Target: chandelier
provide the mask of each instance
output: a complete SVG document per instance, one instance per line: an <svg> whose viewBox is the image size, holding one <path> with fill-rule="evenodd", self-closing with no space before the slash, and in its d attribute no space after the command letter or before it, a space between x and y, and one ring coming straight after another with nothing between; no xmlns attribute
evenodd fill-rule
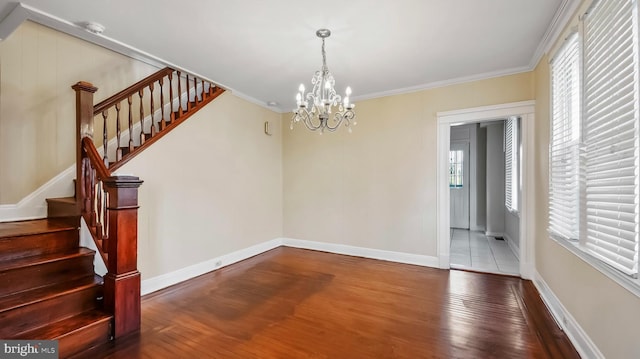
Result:
<svg viewBox="0 0 640 359"><path fill-rule="evenodd" d="M350 102L351 88L347 86L344 99L336 93L335 86L335 81L326 64L325 39L331 35L331 31L327 29L319 29L315 34L322 39L322 58L323 64L321 70L315 72L311 82L313 86L311 92L305 93L305 88L303 84L300 85L299 90L296 96L297 108L293 111L294 115L291 120L290 128L293 129L294 123L303 122L308 129L312 131L320 130L321 135L325 130L334 131L343 123L351 134L351 124L356 125L354 107L356 105Z"/></svg>

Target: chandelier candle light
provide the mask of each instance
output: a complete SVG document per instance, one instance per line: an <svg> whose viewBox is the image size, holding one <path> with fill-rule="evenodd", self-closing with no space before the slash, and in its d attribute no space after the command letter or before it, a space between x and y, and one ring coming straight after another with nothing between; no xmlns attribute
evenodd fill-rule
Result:
<svg viewBox="0 0 640 359"><path fill-rule="evenodd" d="M321 29L316 32L317 36L322 39L322 58L323 62L322 69L316 72L312 79L312 83L313 87L311 91L305 94L305 88L303 84L300 85L299 91L296 96L297 108L293 111L294 115L291 120L290 128L293 129L294 123L299 122L303 122L308 129L312 131L320 130L321 135L325 130L334 131L343 123L351 134L351 124L356 125L354 107L356 105L350 102L351 88L347 86L344 99L336 93L334 76L329 72L326 64L325 39L331 35L331 31L327 29ZM338 107L336 112L335 110L336 105ZM334 112L332 115L332 108Z"/></svg>

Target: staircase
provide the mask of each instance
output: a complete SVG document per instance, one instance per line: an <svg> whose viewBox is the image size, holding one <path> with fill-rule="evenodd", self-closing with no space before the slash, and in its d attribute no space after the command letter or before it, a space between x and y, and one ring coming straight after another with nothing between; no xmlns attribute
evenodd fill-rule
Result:
<svg viewBox="0 0 640 359"><path fill-rule="evenodd" d="M213 83L170 68L165 68L97 104L93 105L93 94L98 90L91 83L79 82L72 87L76 93L77 138L75 196L48 199L48 219L0 223L0 339L25 339L58 340L60 358L68 358L96 346L138 331L140 327L140 274L137 269L137 230L138 188L143 182L136 176L118 176L113 172L191 116L225 91ZM99 252L79 246L79 227L81 219L85 221ZM93 260L96 254L100 255L108 270L104 278L94 274ZM94 142L94 124L101 125L101 152Z"/></svg>
<svg viewBox="0 0 640 359"><path fill-rule="evenodd" d="M25 339L58 340L61 358L70 356L79 352L110 340L112 315L103 310L103 293L102 278L94 274L93 262L95 251L79 247L79 231L77 226L67 219L58 219L52 218L17 222L0 223L0 339Z"/></svg>

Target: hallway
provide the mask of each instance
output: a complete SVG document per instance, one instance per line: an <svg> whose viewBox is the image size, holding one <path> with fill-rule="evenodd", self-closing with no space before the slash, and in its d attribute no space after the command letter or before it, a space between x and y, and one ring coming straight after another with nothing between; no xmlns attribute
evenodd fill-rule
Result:
<svg viewBox="0 0 640 359"><path fill-rule="evenodd" d="M519 261L505 240L498 240L493 237L487 237L481 232L472 231L452 228L450 232L451 236L450 263L452 268L459 269L467 269L484 272L513 275L519 275Z"/></svg>

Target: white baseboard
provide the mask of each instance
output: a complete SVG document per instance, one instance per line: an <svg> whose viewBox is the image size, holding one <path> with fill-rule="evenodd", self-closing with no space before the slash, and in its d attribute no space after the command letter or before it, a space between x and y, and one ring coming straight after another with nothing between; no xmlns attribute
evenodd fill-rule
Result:
<svg viewBox="0 0 640 359"><path fill-rule="evenodd" d="M141 285L141 294L145 295L201 275L254 256L284 245L289 247L322 251L331 253L348 255L415 265L438 268L438 257L419 255L344 245L285 238L277 238L272 240L243 249L155 277L142 280Z"/></svg>
<svg viewBox="0 0 640 359"><path fill-rule="evenodd" d="M501 232L493 232L485 231L485 236L490 237L504 237L505 234Z"/></svg>
<svg viewBox="0 0 640 359"><path fill-rule="evenodd" d="M451 267L451 258L449 254L440 254L440 256L438 257L436 257L439 263L439 264L438 268L443 269L450 269Z"/></svg>
<svg viewBox="0 0 640 359"><path fill-rule="evenodd" d="M422 266L439 268L439 261L437 257L399 252L390 251L375 249L339 244L312 241L289 238L283 238L281 243L285 246L297 248L315 250L333 253L388 261Z"/></svg>
<svg viewBox="0 0 640 359"><path fill-rule="evenodd" d="M277 238L272 240L230 253L199 263L171 272L158 276L142 280L141 285L141 294L145 295L170 286L235 263L262 253L278 247L282 245L282 238Z"/></svg>
<svg viewBox="0 0 640 359"><path fill-rule="evenodd" d="M504 234L504 238L506 241L509 247L518 260L520 260L519 249L519 248L515 243L508 233L505 232Z"/></svg>
<svg viewBox="0 0 640 359"><path fill-rule="evenodd" d="M74 164L48 181L33 192L21 200L16 204L0 205L0 222L44 218L47 216L47 209L46 198L72 196L74 191L73 184L73 179L75 178L76 166Z"/></svg>
<svg viewBox="0 0 640 359"><path fill-rule="evenodd" d="M582 358L604 359L604 356L578 323L562 304L546 283L539 273L536 271L533 283L537 289L546 305L556 321L566 334Z"/></svg>

